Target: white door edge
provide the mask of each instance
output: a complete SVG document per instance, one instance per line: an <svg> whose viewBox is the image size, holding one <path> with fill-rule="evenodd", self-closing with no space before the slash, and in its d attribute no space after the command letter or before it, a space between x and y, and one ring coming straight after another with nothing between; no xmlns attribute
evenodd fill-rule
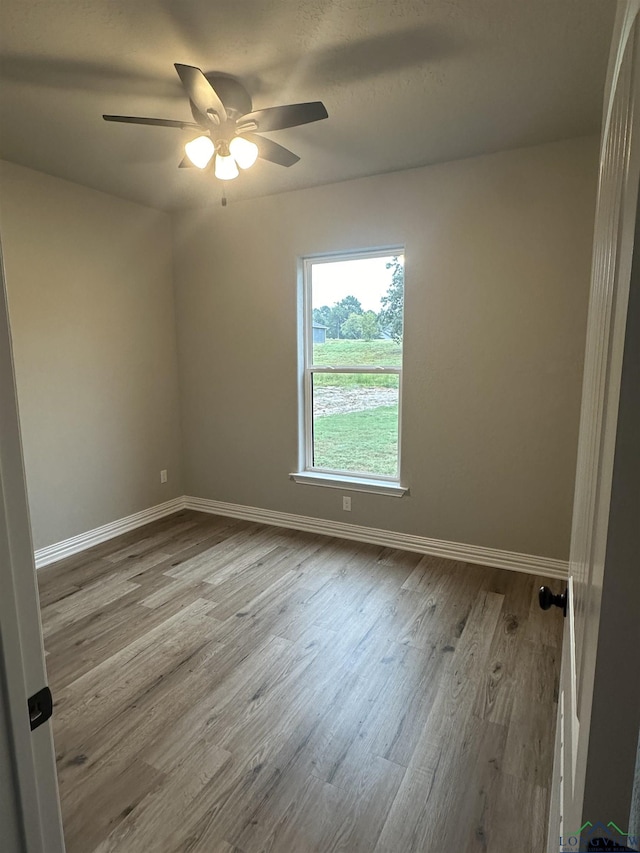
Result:
<svg viewBox="0 0 640 853"><path fill-rule="evenodd" d="M619 400L636 216L640 162L640 94L638 81L640 0L623 0L618 5L605 91L599 185L585 364L568 591L568 614L564 637L559 702L552 796L549 822L548 853L557 853L567 833L575 834L581 824L600 612L600 595L606 550L615 450ZM576 849L571 841L566 849Z"/></svg>
<svg viewBox="0 0 640 853"><path fill-rule="evenodd" d="M64 848L51 725L50 720L31 732L26 699L46 684L46 679L30 526L23 466L6 290L0 243L0 590L0 675L5 696L6 734L13 761L13 772L1 781L4 785L13 783L13 793L20 810L16 817L23 839L23 848L26 853L64 853Z"/></svg>

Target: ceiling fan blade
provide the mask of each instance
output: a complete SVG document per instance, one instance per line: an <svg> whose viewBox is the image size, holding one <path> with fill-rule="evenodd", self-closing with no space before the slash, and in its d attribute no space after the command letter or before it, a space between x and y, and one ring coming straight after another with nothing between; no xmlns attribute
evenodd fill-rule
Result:
<svg viewBox="0 0 640 853"><path fill-rule="evenodd" d="M242 137L255 144L258 148L258 156L262 159L275 163L282 166L289 167L298 162L300 158L295 154L286 148L270 140L252 133L243 133Z"/></svg>
<svg viewBox="0 0 640 853"><path fill-rule="evenodd" d="M200 69L192 66L176 63L174 66L190 99L199 112L213 120L212 113L218 114L219 124L227 120L227 114L224 106L218 95Z"/></svg>
<svg viewBox="0 0 640 853"><path fill-rule="evenodd" d="M311 102L281 106L254 111L243 116L237 121L238 130L242 133L242 126L255 124L254 129L260 132L275 131L321 120L329 117L323 102Z"/></svg>
<svg viewBox="0 0 640 853"><path fill-rule="evenodd" d="M200 129L199 125L193 122L185 122L173 120L154 118L149 118L125 116L103 115L103 119L107 121L116 122L167 127L173 127L183 129Z"/></svg>

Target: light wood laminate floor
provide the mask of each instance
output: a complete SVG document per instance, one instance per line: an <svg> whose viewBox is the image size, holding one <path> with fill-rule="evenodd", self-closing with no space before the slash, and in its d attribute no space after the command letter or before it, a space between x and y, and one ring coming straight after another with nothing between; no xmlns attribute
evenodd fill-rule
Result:
<svg viewBox="0 0 640 853"><path fill-rule="evenodd" d="M562 624L561 612L541 613L535 600L540 578L251 523L184 511L67 559L38 573L49 678L55 701L54 730L67 853L170 853L189 850L204 853L449 853L540 853L544 849L552 762Z"/></svg>

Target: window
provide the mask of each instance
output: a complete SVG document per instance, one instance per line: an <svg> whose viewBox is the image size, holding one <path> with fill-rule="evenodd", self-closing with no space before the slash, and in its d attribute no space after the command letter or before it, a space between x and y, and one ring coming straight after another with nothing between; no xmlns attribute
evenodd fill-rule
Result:
<svg viewBox="0 0 640 853"><path fill-rule="evenodd" d="M404 283L404 249L398 249L305 259L303 264L304 436L304 472L293 476L297 481L358 487L367 490L401 494L405 491L399 487Z"/></svg>

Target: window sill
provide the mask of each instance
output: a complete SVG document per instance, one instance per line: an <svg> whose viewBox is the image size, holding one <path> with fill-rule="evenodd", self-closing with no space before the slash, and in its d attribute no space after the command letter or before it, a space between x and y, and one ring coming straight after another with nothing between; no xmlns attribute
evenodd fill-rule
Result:
<svg viewBox="0 0 640 853"><path fill-rule="evenodd" d="M378 494L395 497L402 497L410 490L398 484L388 481L321 473L308 471L291 473L290 477L297 483L362 492Z"/></svg>

